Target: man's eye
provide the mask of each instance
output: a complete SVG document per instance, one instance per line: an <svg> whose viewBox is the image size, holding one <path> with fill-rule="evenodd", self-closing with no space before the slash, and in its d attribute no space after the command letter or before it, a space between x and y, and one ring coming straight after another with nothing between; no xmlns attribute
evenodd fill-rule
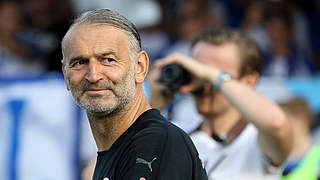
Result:
<svg viewBox="0 0 320 180"><path fill-rule="evenodd" d="M86 63L86 60L77 60L79 61L75 61L75 62L71 64L71 67L76 67L82 65Z"/></svg>
<svg viewBox="0 0 320 180"><path fill-rule="evenodd" d="M109 63L115 61L113 58L102 58L104 63Z"/></svg>
<svg viewBox="0 0 320 180"><path fill-rule="evenodd" d="M79 61L74 64L76 64L80 65L85 64L85 60L79 60Z"/></svg>

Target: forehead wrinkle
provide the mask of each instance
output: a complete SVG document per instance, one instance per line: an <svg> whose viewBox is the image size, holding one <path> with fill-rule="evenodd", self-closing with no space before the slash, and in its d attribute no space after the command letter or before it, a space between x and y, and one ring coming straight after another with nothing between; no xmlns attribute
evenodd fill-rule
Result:
<svg viewBox="0 0 320 180"><path fill-rule="evenodd" d="M128 37L125 39L129 39L129 33L124 30L112 24L102 23L95 23L85 22L83 23L75 24L71 26L69 30L67 32L64 38L63 39L62 43L64 48L66 49L65 46L67 46L70 42L70 40L74 38L75 35L73 34L76 34L85 30L82 30L85 28L91 30L89 29L94 29L102 27L104 27L108 26L118 30L119 31L123 32ZM94 36L101 35L105 35L100 33L95 33ZM88 32L87 34L86 32L87 36L82 36L82 38L87 37L88 37Z"/></svg>
<svg viewBox="0 0 320 180"><path fill-rule="evenodd" d="M126 47L127 46L129 50L129 52L131 47L129 46L134 46L130 43L132 43L130 40L131 36L130 36L129 32L128 32L125 30L113 24L105 23L91 23L89 24L88 25L88 26L93 25L91 26L102 27L108 26L106 27L112 27L112 28L117 30L121 32L125 35L125 39L124 37L126 43ZM118 38L120 38L119 36Z"/></svg>
<svg viewBox="0 0 320 180"><path fill-rule="evenodd" d="M80 56L84 56L87 54L95 55L99 55L108 52L106 53L112 52L116 56L117 49L122 49L119 43L106 42L106 40L110 39L109 37L115 38L114 41L123 43L125 40L126 44L124 47L129 47L128 35L125 31L119 28L112 26L108 24L90 24L86 23L84 24L80 24L76 25L71 29L66 38L66 50L71 49L73 50L69 53L73 53L74 55L70 54L70 56L79 56L77 49L82 52L86 52ZM112 31L119 31L123 33L126 37L122 36L111 36ZM103 29L99 32L95 33L94 31L100 31L94 28L98 26L98 29L105 27L110 27L113 29ZM85 36L79 36L78 33L85 34ZM103 31L108 31L111 33L103 33ZM106 43L108 43L107 48ZM90 45L87 44L90 43Z"/></svg>
<svg viewBox="0 0 320 180"><path fill-rule="evenodd" d="M92 35L89 37L104 37L104 36L109 33L87 33L91 31L96 31L103 28L104 27L109 27L109 29L107 30L105 29L104 31L116 31L114 30L121 32L127 37L125 39L129 40L128 39L128 33L122 29L112 25L107 24L93 23L94 24L88 23L81 23L83 24L78 24L71 28L66 39L69 40L75 36L74 34L83 33L87 34L85 35L87 36L81 36L82 40L83 39L90 36L88 35ZM115 37L117 36L113 36L111 37ZM76 37L78 37L77 35Z"/></svg>

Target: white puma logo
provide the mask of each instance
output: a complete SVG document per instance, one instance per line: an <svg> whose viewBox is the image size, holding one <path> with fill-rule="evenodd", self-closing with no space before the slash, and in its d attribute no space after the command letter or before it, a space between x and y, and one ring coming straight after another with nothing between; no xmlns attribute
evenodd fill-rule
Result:
<svg viewBox="0 0 320 180"><path fill-rule="evenodd" d="M136 164L137 163L147 164L151 172L152 172L152 166L151 166L153 162L154 161L158 158L155 157L152 161L149 162L141 158L137 158L136 160Z"/></svg>

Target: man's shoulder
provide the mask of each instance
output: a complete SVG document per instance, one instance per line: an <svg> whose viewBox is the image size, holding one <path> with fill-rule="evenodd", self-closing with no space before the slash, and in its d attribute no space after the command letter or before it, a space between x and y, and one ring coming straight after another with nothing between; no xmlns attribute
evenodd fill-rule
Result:
<svg viewBox="0 0 320 180"><path fill-rule="evenodd" d="M130 131L130 135L126 142L125 147L120 156L121 158L119 161L121 162L117 169L119 174L139 174L139 176L144 173L144 177L168 177L179 177L179 179L190 179L193 173L198 173L191 170L194 168L203 169L197 153L189 137L180 129L171 123L156 112L148 112L143 114L134 126ZM180 167L173 172L172 169L177 167Z"/></svg>
<svg viewBox="0 0 320 180"><path fill-rule="evenodd" d="M184 131L163 117L158 110L152 109L150 110L149 110L145 113L137 120L138 122L138 131L136 132L136 136L141 137L139 136L145 137L146 135L149 136L156 136L160 138L166 138L180 134L182 134L188 136Z"/></svg>
<svg viewBox="0 0 320 180"><path fill-rule="evenodd" d="M139 120L138 125L139 126L136 130L136 132L131 138L132 142L131 144L133 148L139 150L141 146L145 149L149 149L154 147L173 146L193 146L192 142L189 136L184 131L167 120L163 117L159 113L155 111L149 110L148 115L144 114L141 120Z"/></svg>

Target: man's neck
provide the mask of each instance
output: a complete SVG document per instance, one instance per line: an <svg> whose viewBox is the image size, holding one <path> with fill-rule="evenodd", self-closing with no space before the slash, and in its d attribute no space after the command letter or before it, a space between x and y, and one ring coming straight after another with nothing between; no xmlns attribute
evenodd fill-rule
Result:
<svg viewBox="0 0 320 180"><path fill-rule="evenodd" d="M146 96L142 93L136 96L125 108L113 115L103 118L97 118L89 114L88 113L88 117L93 135L97 145L99 153L101 151L108 150L117 139L130 127L141 114L151 108L147 101Z"/></svg>
<svg viewBox="0 0 320 180"><path fill-rule="evenodd" d="M212 136L212 134L215 134L219 136L227 135L227 134L241 118L241 116L239 112L232 108L230 108L224 112L214 116L206 117L205 117L203 125L201 128L204 132L210 136Z"/></svg>

